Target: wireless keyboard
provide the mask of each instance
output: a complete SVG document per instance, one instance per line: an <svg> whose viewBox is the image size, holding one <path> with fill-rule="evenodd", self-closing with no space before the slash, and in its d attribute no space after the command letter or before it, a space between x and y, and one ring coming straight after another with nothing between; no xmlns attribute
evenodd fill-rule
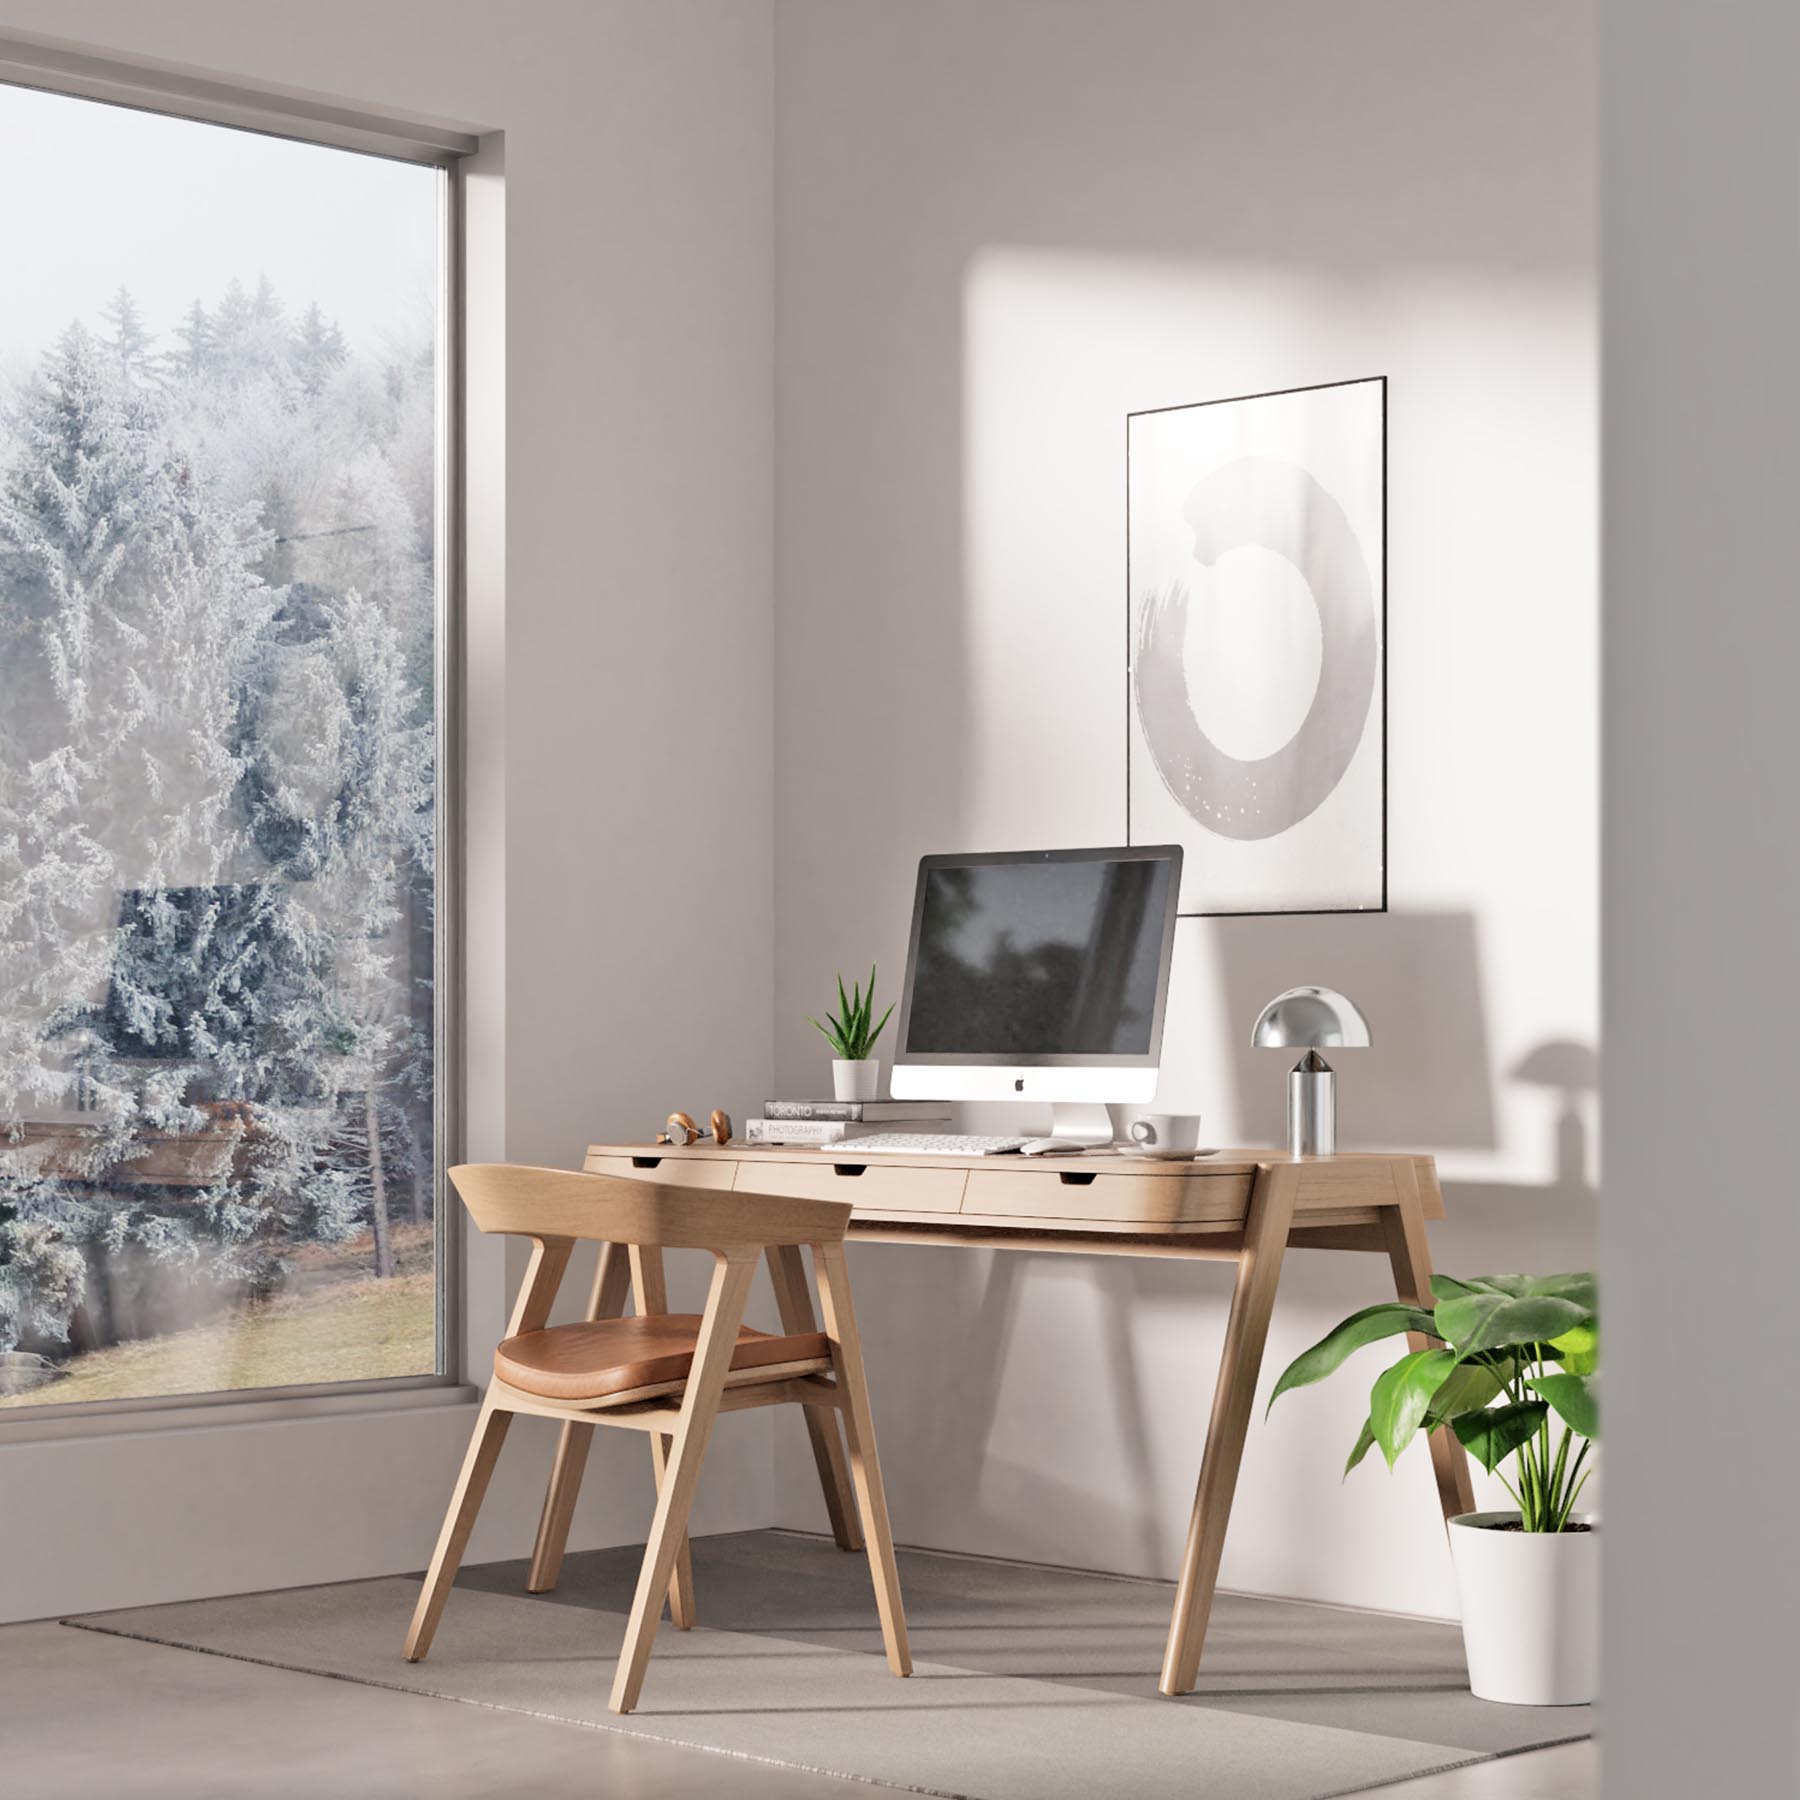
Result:
<svg viewBox="0 0 1800 1800"><path fill-rule="evenodd" d="M844 1139L820 1147L828 1156L840 1159L846 1155L862 1156L866 1154L942 1155L950 1156L988 1155L1018 1152L1030 1140L1022 1137L946 1134L884 1133L880 1135Z"/></svg>

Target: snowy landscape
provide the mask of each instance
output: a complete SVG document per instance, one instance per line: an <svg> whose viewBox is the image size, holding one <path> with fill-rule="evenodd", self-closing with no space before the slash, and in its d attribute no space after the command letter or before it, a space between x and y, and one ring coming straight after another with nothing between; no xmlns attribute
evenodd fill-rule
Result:
<svg viewBox="0 0 1800 1800"><path fill-rule="evenodd" d="M0 1140L0 1405L57 1403L428 1373L436 1370L434 1004L437 351L433 269L410 270L410 293L392 318L351 332L307 290L283 291L253 263L170 318L153 315L124 266L102 297L79 291L52 336L0 303ZM189 195L148 280L162 303L179 272L182 232L206 234L209 270L232 235ZM278 152L355 198L358 157L283 143ZM340 233L329 202L295 224L325 267ZM433 172L411 169L379 206L434 209ZM154 151L175 130L244 142L244 134L131 114ZM56 98L76 134L100 107Z"/></svg>

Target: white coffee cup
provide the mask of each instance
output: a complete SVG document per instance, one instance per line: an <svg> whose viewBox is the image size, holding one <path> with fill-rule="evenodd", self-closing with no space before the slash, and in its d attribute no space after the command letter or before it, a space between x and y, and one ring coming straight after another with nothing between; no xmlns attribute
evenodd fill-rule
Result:
<svg viewBox="0 0 1800 1800"><path fill-rule="evenodd" d="M1152 1112L1139 1115L1130 1125L1130 1138L1141 1150L1168 1155L1192 1154L1199 1146L1201 1115Z"/></svg>

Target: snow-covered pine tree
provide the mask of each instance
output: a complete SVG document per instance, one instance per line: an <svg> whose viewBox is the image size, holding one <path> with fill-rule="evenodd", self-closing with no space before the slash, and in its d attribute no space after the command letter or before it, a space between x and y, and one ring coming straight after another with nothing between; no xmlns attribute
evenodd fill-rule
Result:
<svg viewBox="0 0 1800 1800"><path fill-rule="evenodd" d="M329 1210L355 1198L373 1230L376 1274L394 1274L384 1137L397 1130L410 1145L408 1118L419 1096L418 1058L430 1056L414 1030L405 899L416 870L429 867L433 814L433 737L397 626L382 607L355 592L308 592L304 640L279 649L267 664L256 704L246 775L250 828L258 844L294 881L293 904L333 948L329 993L320 998L330 1017L319 1029L339 1055L334 1081L355 1110L341 1119L321 1176Z"/></svg>
<svg viewBox="0 0 1800 1800"><path fill-rule="evenodd" d="M209 366L216 342L216 329L202 302L196 298L173 333L180 342L180 349L168 353L167 364L172 375L191 381L204 373Z"/></svg>
<svg viewBox="0 0 1800 1800"><path fill-rule="evenodd" d="M92 1173L117 1167L152 1129L183 1130L247 1101L251 1126L228 1177L180 1211L80 1180L26 1179L0 1154L0 1337L68 1318L83 1243L140 1244L160 1256L258 1273L295 1238L337 1239L374 1224L380 1272L395 1265L386 1186L410 1175L416 1219L428 1190L432 1081L433 354L428 342L372 367L314 307L295 326L266 281L253 294L234 284L213 312L197 300L146 380L134 308L115 306L112 344L73 330L48 358L0 437L0 1123L76 1094L96 1125Z"/></svg>
<svg viewBox="0 0 1800 1800"><path fill-rule="evenodd" d="M127 287L121 285L103 312L110 327L109 346L126 381L135 383L152 378L156 365L152 350L153 339L144 327L137 307Z"/></svg>
<svg viewBox="0 0 1800 1800"><path fill-rule="evenodd" d="M206 1122L194 1084L201 1050L216 1065L218 1046L190 1044L147 1071L111 1049L94 1020L120 970L120 895L227 883L244 873L244 834L232 811L239 772L232 731L245 672L280 602L253 570L263 545L253 519L220 505L211 487L167 439L159 397L130 378L112 351L75 325L47 356L14 421L15 449L0 490L0 639L7 647L6 819L0 823L0 918L14 923L0 969L10 985L0 1118L19 1120L33 1098L65 1096L76 1080L96 1129L81 1176L97 1177L140 1151L147 1130L196 1130ZM9 1166L11 1229L53 1224L69 1242L104 1233L185 1257L195 1233L227 1216L218 1208L169 1220L139 1195L124 1196L124 1218L103 1187L19 1181Z"/></svg>
<svg viewBox="0 0 1800 1800"><path fill-rule="evenodd" d="M348 352L341 330L335 322L327 319L315 300L307 306L293 344L293 363L302 388L310 400L316 401L332 376L347 360Z"/></svg>

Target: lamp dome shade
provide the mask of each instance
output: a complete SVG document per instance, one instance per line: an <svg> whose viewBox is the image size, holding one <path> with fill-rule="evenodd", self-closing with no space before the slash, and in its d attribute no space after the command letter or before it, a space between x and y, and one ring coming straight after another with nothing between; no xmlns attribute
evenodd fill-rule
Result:
<svg viewBox="0 0 1800 1800"><path fill-rule="evenodd" d="M1371 1040L1370 1026L1360 1009L1344 995L1327 987L1299 986L1281 993L1264 1007L1252 1031L1252 1047L1277 1048L1369 1047Z"/></svg>

